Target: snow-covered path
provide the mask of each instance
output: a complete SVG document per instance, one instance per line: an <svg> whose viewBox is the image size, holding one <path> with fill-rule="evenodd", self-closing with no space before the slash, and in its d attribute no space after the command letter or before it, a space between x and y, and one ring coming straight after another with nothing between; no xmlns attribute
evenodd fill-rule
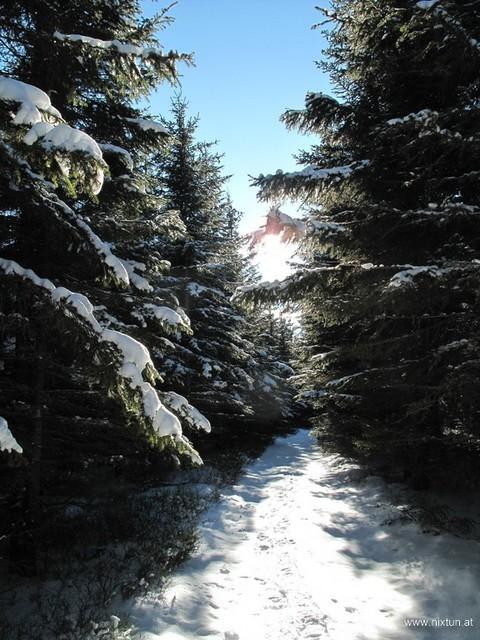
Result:
<svg viewBox="0 0 480 640"><path fill-rule="evenodd" d="M322 453L305 429L293 435L278 439L259 460L249 466L237 485L226 490L221 500L205 513L200 530L201 542L198 552L176 574L163 598L153 593L136 605L132 613L146 640L191 640L201 638L224 640L311 640L325 638L331 640L473 639L480 637L480 545L448 536L425 535L414 525L383 524L391 512L382 483L374 478L361 482L355 481L356 472L354 468ZM406 628L404 618L428 618L431 628ZM459 619L463 627L453 627L454 619ZM463 625L472 618L473 627Z"/></svg>

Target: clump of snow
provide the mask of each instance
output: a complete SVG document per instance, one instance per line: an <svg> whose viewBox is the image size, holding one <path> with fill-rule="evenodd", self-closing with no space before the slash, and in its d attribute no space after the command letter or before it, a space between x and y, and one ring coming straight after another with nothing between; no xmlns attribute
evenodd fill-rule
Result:
<svg viewBox="0 0 480 640"><path fill-rule="evenodd" d="M473 347L472 342L467 339L459 339L461 340L456 340L444 345L438 347L437 352L440 353L444 353L453 350L462 349L468 347Z"/></svg>
<svg viewBox="0 0 480 640"><path fill-rule="evenodd" d="M153 288L146 278L136 273L135 269L143 271L145 270L145 265L131 261L120 259L119 260L121 264L127 273L128 278L131 283L137 289L141 291L149 292L153 291Z"/></svg>
<svg viewBox="0 0 480 640"><path fill-rule="evenodd" d="M23 453L23 449L18 443L10 430L7 422L4 418L0 416L0 451L4 450L10 452L15 451L19 453Z"/></svg>
<svg viewBox="0 0 480 640"><path fill-rule="evenodd" d="M313 235L332 236L336 235L345 231L345 226L341 224L324 220L309 220L307 224L307 229L309 234Z"/></svg>
<svg viewBox="0 0 480 640"><path fill-rule="evenodd" d="M329 393L325 390L305 390L298 394L297 398L300 400L304 400L311 401L326 397Z"/></svg>
<svg viewBox="0 0 480 640"><path fill-rule="evenodd" d="M274 252L278 254L282 244L286 244L296 240L305 236L307 228L307 223L303 220L292 217L284 213L277 207L272 207L267 214L265 223L260 228L249 234L250 242L250 247L256 249L258 256L262 253L267 253L267 260L271 262L271 258L268 254L272 252L273 247L267 245L271 245L274 237L277 237L277 245Z"/></svg>
<svg viewBox="0 0 480 640"><path fill-rule="evenodd" d="M2 269L6 275L16 275L23 278L28 279L34 284L51 292L55 291L55 285L50 280L41 278L30 269L25 269L14 261L0 258L0 269Z"/></svg>
<svg viewBox="0 0 480 640"><path fill-rule="evenodd" d="M421 9L426 10L427 10L438 4L439 0L421 0L417 2L416 1L416 6Z"/></svg>
<svg viewBox="0 0 480 640"><path fill-rule="evenodd" d="M41 122L33 125L29 132L24 136L23 141L27 144L31 145L41 138L43 146L49 148L53 147L60 148L70 152L81 151L99 160L103 159L102 152L96 141L84 132L65 124L53 125L49 123Z"/></svg>
<svg viewBox="0 0 480 640"><path fill-rule="evenodd" d="M112 269L117 279L125 285L129 285L130 281L127 269L124 262L113 254L108 244L101 240L93 231L90 227L81 217L77 216L76 219L76 224L86 232L97 252L103 256L107 265Z"/></svg>
<svg viewBox="0 0 480 640"><path fill-rule="evenodd" d="M111 144L106 143L102 143L98 145L102 152L103 153L110 153L114 154L119 155L124 158L127 168L131 170L134 168L134 164L133 159L130 153L125 149L119 146Z"/></svg>
<svg viewBox="0 0 480 640"><path fill-rule="evenodd" d="M212 365L211 361L204 358L202 360L202 375L206 378L208 379L212 377Z"/></svg>
<svg viewBox="0 0 480 640"><path fill-rule="evenodd" d="M144 118L134 118L126 117L125 120L137 126L141 129L145 131L149 131L150 130L156 133L163 134L169 134L168 130L160 123L154 121L150 119Z"/></svg>
<svg viewBox="0 0 480 640"><path fill-rule="evenodd" d="M116 345L123 354L124 362L124 366L127 370L131 364L134 366L140 376L136 381L140 384L141 373L147 365L153 366L148 349L141 343L132 337L117 331L108 329L104 329L102 333L103 339ZM130 372L127 377L133 377Z"/></svg>
<svg viewBox="0 0 480 640"><path fill-rule="evenodd" d="M213 293L221 297L225 298L225 294L220 290L215 288L202 285L196 282L189 282L186 287L187 292L191 295L196 297L204 293Z"/></svg>
<svg viewBox="0 0 480 640"><path fill-rule="evenodd" d="M47 197L43 197L44 201L61 209L72 221L77 226L85 232L86 236L99 255L103 257L103 262L112 270L116 279L121 283L128 286L130 284L129 271L129 263L120 259L112 253L110 245L99 238L83 218L71 209L64 201L60 199L53 193L49 193Z"/></svg>
<svg viewBox="0 0 480 640"><path fill-rule="evenodd" d="M303 178L309 181L321 181L328 180L339 181L351 175L361 169L368 167L371 162L368 160L360 160L347 165L337 166L335 167L321 168L311 165L306 167L300 171L283 173L281 170L277 171L276 176L283 176L288 179L297 178ZM260 177L267 180L273 178L273 175L269 175Z"/></svg>
<svg viewBox="0 0 480 640"><path fill-rule="evenodd" d="M174 392L168 392L164 394L164 400L168 407L180 415L191 427L203 430L209 433L211 430L211 425L208 419L194 407L188 403L187 399L180 395Z"/></svg>
<svg viewBox="0 0 480 640"><path fill-rule="evenodd" d="M78 505L72 504L66 507L64 511L64 515L66 519L72 520L77 518L81 518L85 516L85 509L84 509Z"/></svg>
<svg viewBox="0 0 480 640"><path fill-rule="evenodd" d="M43 120L42 114L46 114L52 116L56 119L61 119L61 115L59 111L52 106L49 96L42 90L32 85L10 78L1 76L0 79L0 100L18 103L21 105L13 118L13 123L17 125L33 125Z"/></svg>
<svg viewBox="0 0 480 640"><path fill-rule="evenodd" d="M147 314L153 317L161 323L174 328L190 329L190 322L186 315L182 316L176 311L169 307L156 305L151 303L143 304L143 308Z"/></svg>
<svg viewBox="0 0 480 640"><path fill-rule="evenodd" d="M306 231L306 224L303 220L289 216L278 209L274 208L269 213L267 217L267 227L269 222L275 221L282 229L283 231L288 230L296 238L304 236Z"/></svg>
<svg viewBox="0 0 480 640"><path fill-rule="evenodd" d="M93 315L94 308L88 298L82 294L73 292L64 287L57 287L52 292L51 297L54 302L63 301L73 306L79 315L90 323L96 331L101 331L100 326Z"/></svg>
<svg viewBox="0 0 480 640"><path fill-rule="evenodd" d="M420 111L413 114L413 112L402 117L390 119L386 122L387 125L392 126L409 122L418 122L423 124L427 124L433 119L439 115L438 112L434 111L430 109L424 109Z"/></svg>
<svg viewBox="0 0 480 640"><path fill-rule="evenodd" d="M86 133L66 124L53 125L45 122L38 122L33 125L29 131L23 138L24 143L31 145L40 140L43 147L48 150L55 149L62 149L68 153L81 152L94 158L98 163L93 187L93 193L98 194L101 190L104 182L103 159L102 152L97 142Z"/></svg>
<svg viewBox="0 0 480 640"><path fill-rule="evenodd" d="M307 108L315 101L320 99L327 100L337 103L338 102L336 99L329 95L325 93L321 92L308 92L306 95L305 103L306 103Z"/></svg>
<svg viewBox="0 0 480 640"><path fill-rule="evenodd" d="M123 43L118 40L104 40L80 34L64 34L56 30L53 35L55 39L60 41L79 42L95 48L106 50L113 49L123 55L131 55L142 58L148 58L162 56L162 50L152 47L143 47L127 43Z"/></svg>
<svg viewBox="0 0 480 640"><path fill-rule="evenodd" d="M425 274L432 277L440 277L445 274L448 270L444 268L440 268L435 266L412 266L408 265L407 268L395 274L390 280L387 286L390 287L400 287L406 285L412 285L416 276L420 274Z"/></svg>

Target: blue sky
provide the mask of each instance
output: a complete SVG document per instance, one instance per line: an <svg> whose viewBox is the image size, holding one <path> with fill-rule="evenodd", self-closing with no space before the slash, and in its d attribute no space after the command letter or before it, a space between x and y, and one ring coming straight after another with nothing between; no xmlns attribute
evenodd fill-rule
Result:
<svg viewBox="0 0 480 640"><path fill-rule="evenodd" d="M328 1L302 0L179 0L178 4L170 11L176 22L161 33L160 39L164 47L194 53L196 66L182 69L182 92L189 101L192 114L200 114L199 138L203 140L218 140L218 150L225 153L224 164L226 173L233 175L228 187L236 207L246 213L242 226L244 230L255 228L268 206L256 201L255 189L249 186L248 174L270 173L278 169L291 170L296 166L292 155L309 144L308 138L286 130L278 118L286 108L302 108L306 91L328 90L328 79L315 67L325 43L319 30L312 30L311 26L322 19L315 6L328 6ZM151 113L167 115L172 89L163 84L151 99ZM142 0L146 15L150 15L164 4L151 0Z"/></svg>

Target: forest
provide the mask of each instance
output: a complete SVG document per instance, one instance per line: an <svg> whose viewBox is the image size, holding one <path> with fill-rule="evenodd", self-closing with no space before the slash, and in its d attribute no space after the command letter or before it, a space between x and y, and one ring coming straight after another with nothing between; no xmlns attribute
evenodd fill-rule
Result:
<svg viewBox="0 0 480 640"><path fill-rule="evenodd" d="M311 10L328 45L318 51L317 72L329 78L333 95L305 88L304 106L283 111L282 124L314 141L295 156L297 168L252 176L251 186L270 211L248 234L241 229L242 215L230 193L221 140L203 140L199 132L202 115L181 91L182 70L196 63L193 54L162 47L163 33L172 27L172 5L146 17L140 0L0 0L0 640L176 640L206 637L229 640L472 638L479 575L446 579L465 567L480 567L480 238L479 139L480 103L480 5L475 0L333 0ZM365 627L368 615L349 627L345 620L363 605L347 606L342 614L330 611L298 566L326 549L336 558L328 533L346 540L352 527L312 526L321 508L296 476L312 480L325 473L323 489L345 507L359 481L356 526L377 517L373 501L395 511L368 534L386 546L384 562L406 573L414 556L393 557L402 544L436 568L435 579L421 569L408 608L395 600L393 575L383 578L392 601L375 609L376 627ZM199 619L216 594L172 618L176 594L155 628L143 621L152 592L164 604L177 574L193 580L196 554L205 552L211 518L226 540L209 550L226 558L236 544L248 571L266 567L265 555L276 546L282 577L256 576L260 614L240 589L238 620L225 603L215 605L238 626L211 628ZM295 251L285 279L264 281L256 259L259 249L273 236L277 245L269 260L281 260L280 244ZM291 596L274 615L278 628L264 622L265 594L277 580ZM163 84L177 89L166 113L153 113L148 99ZM430 620L422 634L386 619L398 605L407 620ZM239 541L251 533L259 545L251 558ZM449 604L462 602L462 615L447 608L458 583L467 584ZM436 583L443 599L436 609L426 597ZM214 579L210 572L189 595L190 602ZM370 559L366 536L360 532L354 542ZM269 527L247 524L261 515L263 503ZM314 578L323 583L329 569L323 559ZM224 559L218 571L228 577L236 563ZM234 501L246 501L243 515L232 512ZM352 517L347 510L336 515L338 526ZM382 598L380 589L369 596L371 604ZM240 575L225 589L238 589ZM438 631L437 626L456 626L455 631Z"/></svg>

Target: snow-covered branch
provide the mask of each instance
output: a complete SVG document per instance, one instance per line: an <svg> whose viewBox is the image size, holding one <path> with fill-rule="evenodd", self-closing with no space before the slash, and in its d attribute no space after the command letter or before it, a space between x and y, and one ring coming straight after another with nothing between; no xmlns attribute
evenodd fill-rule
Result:
<svg viewBox="0 0 480 640"><path fill-rule="evenodd" d="M160 123L155 121L148 118L142 118L140 117L136 118L128 117L123 119L144 131L151 131L155 133L165 135L169 135L168 130Z"/></svg>
<svg viewBox="0 0 480 640"><path fill-rule="evenodd" d="M49 96L40 89L32 85L10 78L0 76L0 100L15 103L20 105L13 117L12 122L17 125L32 125L47 120L51 117L55 120L61 120L61 115L59 111L52 106Z"/></svg>
<svg viewBox="0 0 480 640"><path fill-rule="evenodd" d="M347 165L323 168L314 166L309 166L300 171L292 172L284 172L280 170L274 174L260 175L253 180L253 185L259 187L259 199L266 200L281 196L295 200L307 196L312 196L322 191L326 185L339 182L349 178L366 168L370 164L368 160L354 161Z"/></svg>
<svg viewBox="0 0 480 640"><path fill-rule="evenodd" d="M65 34L55 30L53 37L57 40L64 42L77 42L94 48L106 50L112 50L122 55L133 56L146 59L153 58L163 58L164 56L162 49L154 47L143 47L127 43L123 43L116 39L112 40L104 40L80 34Z"/></svg>
<svg viewBox="0 0 480 640"><path fill-rule="evenodd" d="M56 287L50 280L41 278L31 270L23 268L16 262L0 258L0 269L6 276L16 276L44 290L44 293L53 305L69 315L84 323L100 343L107 343L115 349L119 356L119 363L116 367L116 373L125 384L140 396L143 415L148 419L158 437L171 436L181 441L198 463L199 459L191 448L187 440L183 438L180 421L160 400L158 393L151 383L146 382L143 375L145 371L156 372L148 350L144 345L129 335L110 329L102 328L95 316L93 305L87 297L80 293L73 292L63 287ZM207 423L199 420L199 425L203 424L203 428L207 428Z"/></svg>
<svg viewBox="0 0 480 640"><path fill-rule="evenodd" d="M7 452L15 451L19 453L23 453L23 450L14 437L11 431L7 422L4 418L0 416L0 451L9 451Z"/></svg>

